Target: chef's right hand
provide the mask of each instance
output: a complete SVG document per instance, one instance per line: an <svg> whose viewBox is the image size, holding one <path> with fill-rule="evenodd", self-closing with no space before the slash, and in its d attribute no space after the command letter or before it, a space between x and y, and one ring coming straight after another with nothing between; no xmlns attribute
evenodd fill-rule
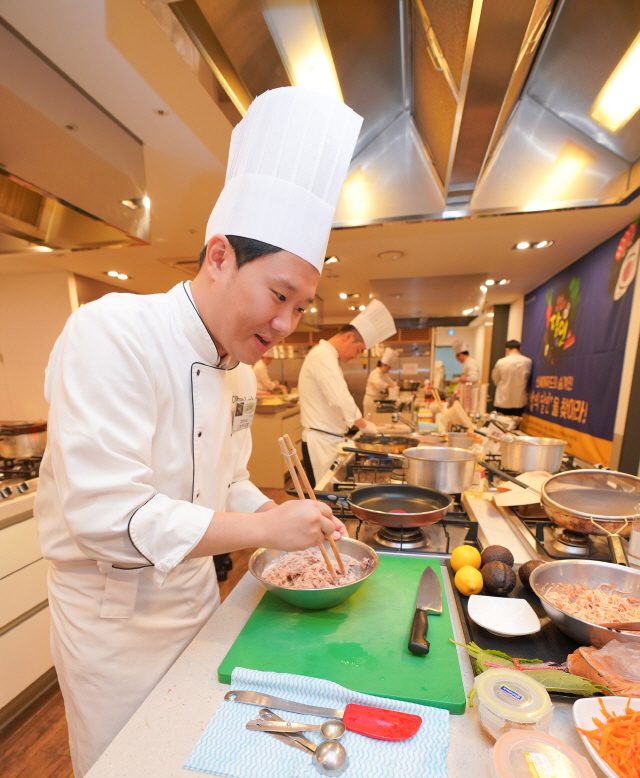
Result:
<svg viewBox="0 0 640 778"><path fill-rule="evenodd" d="M361 430L363 435L373 436L379 434L378 426L371 421L367 421L365 426Z"/></svg>
<svg viewBox="0 0 640 778"><path fill-rule="evenodd" d="M324 503L306 499L287 501L264 513L261 517L263 521L269 522L268 529L271 540L268 546L279 550L290 551L303 550L310 547L319 545L322 541L327 539L336 531L341 532L342 523L334 517L329 506Z"/></svg>

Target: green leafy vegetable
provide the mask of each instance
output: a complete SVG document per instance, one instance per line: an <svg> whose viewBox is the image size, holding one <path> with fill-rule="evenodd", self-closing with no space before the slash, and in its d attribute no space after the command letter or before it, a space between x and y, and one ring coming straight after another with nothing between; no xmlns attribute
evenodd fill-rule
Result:
<svg viewBox="0 0 640 778"><path fill-rule="evenodd" d="M560 669L544 668L535 668L536 664L545 664L541 659L518 659L518 663L521 667L525 665L531 667L525 671L527 675L542 684L549 692L574 694L581 696L589 696L611 690L604 686L592 683L589 679L573 675ZM466 648L469 654L474 660L474 673L478 675L487 670L492 669L492 665L499 665L505 668L516 669L515 663L511 657L505 653L494 650L485 650L472 642L466 645L449 639L453 644Z"/></svg>

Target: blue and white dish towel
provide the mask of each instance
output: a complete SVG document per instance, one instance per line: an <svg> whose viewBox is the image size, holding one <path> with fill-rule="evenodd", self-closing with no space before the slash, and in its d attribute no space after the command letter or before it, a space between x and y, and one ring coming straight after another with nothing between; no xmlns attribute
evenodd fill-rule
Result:
<svg viewBox="0 0 640 778"><path fill-rule="evenodd" d="M303 676L235 668L230 689L254 691L298 702L343 710L348 703L369 705L418 715L424 720L416 734L407 740L393 742L373 739L347 731L341 740L347 751L350 763L344 777L391 778L447 778L446 758L449 739L449 711L416 704L357 693L329 681ZM232 778L317 778L318 774L312 764L311 756L291 747L264 733L246 730L246 722L258 718L260 707L231 701L223 701L185 763L185 768ZM285 720L321 724L324 718L290 713L274 709ZM304 734L317 744L322 741L321 733L315 731Z"/></svg>

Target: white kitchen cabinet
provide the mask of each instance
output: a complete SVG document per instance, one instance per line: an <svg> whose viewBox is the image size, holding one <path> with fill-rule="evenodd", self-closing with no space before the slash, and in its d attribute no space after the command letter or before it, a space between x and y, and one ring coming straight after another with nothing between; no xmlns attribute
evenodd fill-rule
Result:
<svg viewBox="0 0 640 778"><path fill-rule="evenodd" d="M251 428L252 436L252 452L248 466L251 480L257 487L272 488L285 488L285 477L288 472L288 467L279 447L278 438L287 433L302 460L301 442L302 430L299 408L290 408L273 414L256 414Z"/></svg>
<svg viewBox="0 0 640 778"><path fill-rule="evenodd" d="M0 711L51 668L53 664L50 649L49 631L50 627L50 608L47 606L0 636L0 696Z"/></svg>
<svg viewBox="0 0 640 778"><path fill-rule="evenodd" d="M34 562L42 557L38 541L35 519L33 517L0 530L0 579L1 579L21 568Z"/></svg>
<svg viewBox="0 0 640 778"><path fill-rule="evenodd" d="M5 577L0 580L0 630L13 621L48 599L47 574L49 564L47 560L40 559Z"/></svg>

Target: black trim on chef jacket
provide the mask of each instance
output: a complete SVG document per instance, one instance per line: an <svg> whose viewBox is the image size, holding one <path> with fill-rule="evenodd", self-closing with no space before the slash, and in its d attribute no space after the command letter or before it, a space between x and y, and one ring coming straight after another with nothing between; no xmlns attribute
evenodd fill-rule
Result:
<svg viewBox="0 0 640 778"><path fill-rule="evenodd" d="M130 526L133 518L139 509L143 507L152 499L157 495L155 494L135 509L136 510L132 513L127 526L127 531L129 539L131 543L138 553L147 560L151 564L147 565L143 565L137 568L122 568L112 565L113 568L120 569L139 569L149 567L156 567L153 563L136 545L132 538L130 530Z"/></svg>
<svg viewBox="0 0 640 778"><path fill-rule="evenodd" d="M199 318L207 334L210 338L218 355L218 359L220 360L220 353L218 348L206 326L195 304L186 288L186 282L183 282L183 289L188 299ZM221 370L228 371L237 368L240 363L239 361L231 368L214 366L212 365L206 365L206 363L192 363L195 364L203 364L206 366Z"/></svg>

